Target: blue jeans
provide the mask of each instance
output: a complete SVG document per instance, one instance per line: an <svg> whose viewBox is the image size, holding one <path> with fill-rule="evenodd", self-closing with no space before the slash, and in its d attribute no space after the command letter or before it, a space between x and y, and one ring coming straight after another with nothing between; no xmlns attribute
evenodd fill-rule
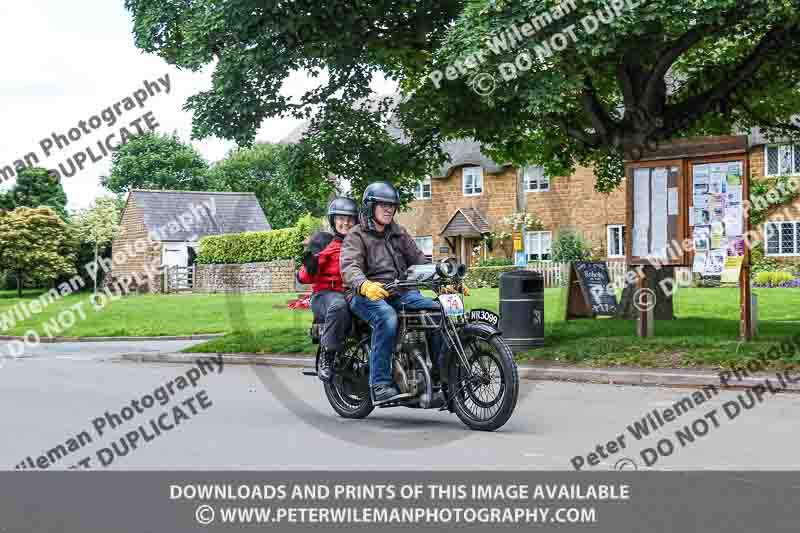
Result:
<svg viewBox="0 0 800 533"><path fill-rule="evenodd" d="M353 296L350 306L353 313L370 324L372 329L371 348L369 358L370 374L369 381L371 386L393 384L391 360L398 327L397 309L404 305L408 310L441 310L439 304L430 298L424 297L418 290L412 290L390 298L374 302L359 294ZM432 352L434 363L441 367L443 354L441 332L429 334L429 344Z"/></svg>

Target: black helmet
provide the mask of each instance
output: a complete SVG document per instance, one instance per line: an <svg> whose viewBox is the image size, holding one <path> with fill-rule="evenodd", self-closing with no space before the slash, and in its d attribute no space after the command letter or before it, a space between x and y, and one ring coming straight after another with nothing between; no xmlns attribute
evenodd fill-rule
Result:
<svg viewBox="0 0 800 533"><path fill-rule="evenodd" d="M335 216L338 215L350 216L357 220L358 216L358 207L355 201L346 197L336 197L330 203L328 207L328 220L331 227L335 234L341 237L343 237L336 229L335 220Z"/></svg>
<svg viewBox="0 0 800 533"><path fill-rule="evenodd" d="M365 189L362 200L363 207L368 219L373 219L375 204L379 202L385 203L389 203L400 206L400 197L398 191L390 184L386 182L376 182L371 184Z"/></svg>

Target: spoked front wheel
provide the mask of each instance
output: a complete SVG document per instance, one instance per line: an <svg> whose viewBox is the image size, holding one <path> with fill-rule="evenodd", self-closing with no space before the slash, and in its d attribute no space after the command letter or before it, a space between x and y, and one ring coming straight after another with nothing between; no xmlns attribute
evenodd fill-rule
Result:
<svg viewBox="0 0 800 533"><path fill-rule="evenodd" d="M464 348L470 367L468 372L459 361L455 360L451 368L450 387L452 391L453 407L460 420L473 430L493 431L501 427L508 421L516 406L519 388L519 376L513 353L506 343L499 336L494 336L489 339L475 338L465 339Z"/></svg>
<svg viewBox="0 0 800 533"><path fill-rule="evenodd" d="M341 417L355 419L366 418L374 409L369 393L369 370L368 363L369 343L367 338L366 342L353 343L348 342L343 353L338 358L334 365L334 374L330 383L325 383L324 388L327 399L333 408Z"/></svg>

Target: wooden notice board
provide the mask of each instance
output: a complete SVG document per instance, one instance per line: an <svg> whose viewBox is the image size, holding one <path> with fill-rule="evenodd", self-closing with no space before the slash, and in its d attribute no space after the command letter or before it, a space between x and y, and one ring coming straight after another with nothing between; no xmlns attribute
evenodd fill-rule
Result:
<svg viewBox="0 0 800 533"><path fill-rule="evenodd" d="M748 246L749 219L745 206L749 204L748 140L746 136L722 136L682 139L661 145L638 161L626 161L627 194L626 199L626 255L628 265L675 266L691 267L693 272L708 276L718 276L728 281L738 279L741 290L741 336L746 339L752 337L749 253Z"/></svg>

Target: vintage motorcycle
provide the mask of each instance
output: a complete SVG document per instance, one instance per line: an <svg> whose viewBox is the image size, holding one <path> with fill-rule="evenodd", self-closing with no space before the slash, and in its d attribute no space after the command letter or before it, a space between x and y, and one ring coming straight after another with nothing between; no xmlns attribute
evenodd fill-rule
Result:
<svg viewBox="0 0 800 533"><path fill-rule="evenodd" d="M473 430L494 431L506 423L515 409L519 388L518 370L512 352L497 328L499 317L488 310L475 310L465 314L462 293L466 267L449 259L438 263L411 267L404 277L384 286L388 292L405 289L433 290L441 311L398 309L398 330L392 360L394 382L402 392L412 396L379 405L380 408L400 406L414 408L448 410L455 413L463 423ZM334 378L323 386L328 400L336 413L345 418L364 418L374 410L369 391L369 358L371 331L369 325L354 316L353 330L342 353L334 361ZM444 363L442 372L434 364L437 354L431 354L429 336L437 331L443 338ZM319 324L314 324L311 331L312 341L319 343ZM309 370L304 374L316 376L316 372ZM321 355L317 350L317 365Z"/></svg>

